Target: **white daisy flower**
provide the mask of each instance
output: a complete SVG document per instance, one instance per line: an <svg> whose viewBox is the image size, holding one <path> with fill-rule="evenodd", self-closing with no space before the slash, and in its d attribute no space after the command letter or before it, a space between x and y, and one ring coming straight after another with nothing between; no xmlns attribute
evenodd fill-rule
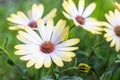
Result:
<svg viewBox="0 0 120 80"><path fill-rule="evenodd" d="M107 20L109 23L104 23L105 27L106 25L105 32L106 32L104 36L106 39L106 41L111 42L110 45L110 47L114 47L115 45L115 50L118 52L120 49L120 12L116 9L115 8L115 12L109 11L109 14L105 14L105 16Z"/></svg>
<svg viewBox="0 0 120 80"><path fill-rule="evenodd" d="M28 26L34 29L37 29L37 19L41 18L44 22L45 24L49 18L51 18L55 17L57 9L56 8L54 9L44 17L42 18L42 17L43 15L44 10L44 6L42 4L36 5L38 4L33 4L32 8L29 12L28 10L28 16L26 16L23 12L19 11L18 10L17 14L11 14L11 16L6 19L11 22L17 24L15 25L10 27L9 29L13 30L22 29L26 26Z"/></svg>
<svg viewBox="0 0 120 80"><path fill-rule="evenodd" d="M69 29L68 27L65 28L66 21L62 20L59 20L55 27L54 26L53 28L54 24L52 19L48 20L47 24L45 25L43 21L40 18L37 23L38 27L39 35L34 31L30 28L29 27L25 27L25 31L19 31L17 37L23 44L17 45L14 47L18 50L14 52L16 53L14 54L18 55L22 55L22 57L20 57L21 60L28 61L27 66L28 67L30 67L35 64L35 68L38 69L42 67L43 65L47 68L51 66L51 63L52 61L57 65L61 67L64 65L63 62L64 61L70 62L75 55L75 53L71 51L73 51L78 49L78 47L72 47L72 46L77 44L80 40L77 38L71 39L64 41L63 41L67 34Z"/></svg>
<svg viewBox="0 0 120 80"><path fill-rule="evenodd" d="M73 1L74 0L64 0L62 6L63 4L63 8L64 8L66 12L63 11L64 16L69 19L73 20L76 26L80 26L94 34L101 34L100 30L101 31L104 29L99 26L102 26L101 22L97 21L95 18L89 17L94 10L96 6L96 4L94 2L92 3L84 10L85 0L79 0L78 6L78 10L76 7Z"/></svg>

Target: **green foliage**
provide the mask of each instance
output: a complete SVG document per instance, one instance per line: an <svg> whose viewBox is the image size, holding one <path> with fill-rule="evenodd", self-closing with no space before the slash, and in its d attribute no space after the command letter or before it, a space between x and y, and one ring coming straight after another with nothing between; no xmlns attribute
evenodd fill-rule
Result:
<svg viewBox="0 0 120 80"><path fill-rule="evenodd" d="M36 74L41 77L40 80L54 80L55 75L60 80L98 80L96 79L100 78L100 80L119 80L120 78L120 67L119 69L120 63L120 56L118 55L118 57L116 63L112 62L116 60L116 57L118 53L115 52L114 48L110 48L109 45L104 39L103 35L94 35L80 27L76 27L72 21L65 18L61 11L63 11L62 5L61 5L63 0L0 0L0 26L0 80L34 80L36 76L35 75L36 73L34 67L27 69L25 65L27 63L19 60L19 56L14 55L14 50L15 52L14 46L20 42L16 39L17 31L14 31L8 30L8 26L9 27L11 23L9 23L6 19L11 13L15 13L20 10L26 13L31 7L33 3L42 4L44 4L44 9L45 7L44 14L45 15L54 8L56 8L58 9L57 13L57 17L54 18L55 22L62 18L67 20L67 25L71 26L70 27L69 38L80 38L81 41L80 42L77 46L79 46L79 50L75 51L76 55L76 57L69 63L65 63L65 66L61 68L54 66L54 63L53 66L55 69L56 67L55 72L52 72L52 69L47 69L43 68L41 69L41 73ZM91 2L96 2L97 6L93 14L91 15L101 21L105 21L105 17L104 14L108 12L110 10L114 10L113 1L114 0L86 0L86 2L87 4ZM84 63L89 64L92 68L90 72L86 73L79 72L78 70L74 68L74 67L79 65L79 63ZM78 0L74 0L76 4L78 4ZM66 69L73 67L73 68L74 69L66 70ZM64 72L64 69L65 70L67 71ZM59 73L62 72L63 71L63 73ZM120 2L119 0L117 1Z"/></svg>

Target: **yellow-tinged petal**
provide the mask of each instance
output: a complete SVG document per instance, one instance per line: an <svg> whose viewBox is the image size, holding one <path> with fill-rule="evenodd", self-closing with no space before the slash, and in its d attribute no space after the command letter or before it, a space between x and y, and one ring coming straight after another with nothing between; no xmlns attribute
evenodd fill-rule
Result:
<svg viewBox="0 0 120 80"><path fill-rule="evenodd" d="M69 34L68 30L69 32L69 27L67 27L65 28L63 33L64 33L63 41L66 41L68 38Z"/></svg>
<svg viewBox="0 0 120 80"><path fill-rule="evenodd" d="M96 6L96 2L95 4L94 2L90 4L85 10L83 14L83 17L88 17L90 14L91 16L91 14L94 10Z"/></svg>
<svg viewBox="0 0 120 80"><path fill-rule="evenodd" d="M35 61L31 60L29 61L28 61L26 66L29 68L30 67L35 64Z"/></svg>
<svg viewBox="0 0 120 80"><path fill-rule="evenodd" d="M110 44L110 47L114 47L116 42L116 38L115 40L114 38Z"/></svg>
<svg viewBox="0 0 120 80"><path fill-rule="evenodd" d="M72 14L69 8L69 6L66 0L63 0L63 1L62 5L66 12L70 14Z"/></svg>
<svg viewBox="0 0 120 80"><path fill-rule="evenodd" d="M85 2L85 0L79 0L78 7L79 14L82 15L83 13Z"/></svg>
<svg viewBox="0 0 120 80"><path fill-rule="evenodd" d="M35 68L38 69L42 67L43 65L44 64L40 62L36 62L38 63L35 63Z"/></svg>
<svg viewBox="0 0 120 80"><path fill-rule="evenodd" d="M70 62L72 60L68 53L66 52L60 51L56 51L55 54L60 57L63 61Z"/></svg>
<svg viewBox="0 0 120 80"><path fill-rule="evenodd" d="M71 57L75 57L77 55L73 52L66 52L67 56Z"/></svg>
<svg viewBox="0 0 120 80"><path fill-rule="evenodd" d="M63 11L62 12L66 18L67 17L69 19L71 19L70 15Z"/></svg>
<svg viewBox="0 0 120 80"><path fill-rule="evenodd" d="M17 15L20 17L26 18L25 14L23 12L19 11L18 10Z"/></svg>
<svg viewBox="0 0 120 80"><path fill-rule="evenodd" d="M55 29L54 29L51 41L55 43L59 42L57 40L62 33L66 24L66 21L61 19L61 21L60 19L56 25Z"/></svg>
<svg viewBox="0 0 120 80"><path fill-rule="evenodd" d="M54 63L60 67L63 67L64 66L63 62L60 58L60 56L59 58L56 54L52 53L53 54L50 54L52 59Z"/></svg>
<svg viewBox="0 0 120 80"><path fill-rule="evenodd" d="M63 48L58 48L60 47L56 48L56 50L69 51L73 51L79 49L79 47L64 47L63 45Z"/></svg>
<svg viewBox="0 0 120 80"><path fill-rule="evenodd" d="M77 9L73 1L74 0L68 0L69 6L73 7L71 9L74 13L75 14L77 15L78 13Z"/></svg>
<svg viewBox="0 0 120 80"><path fill-rule="evenodd" d="M72 46L80 42L80 39L76 38L72 39L70 39L63 42L57 45L57 47L63 47L68 46Z"/></svg>
<svg viewBox="0 0 120 80"><path fill-rule="evenodd" d="M51 66L51 59L49 54L48 53L45 57L44 61L44 65L47 69L48 68Z"/></svg>
<svg viewBox="0 0 120 80"><path fill-rule="evenodd" d="M53 9L44 17L43 18L44 23L46 23L48 19L53 18L56 16L57 9L55 8Z"/></svg>
<svg viewBox="0 0 120 80"><path fill-rule="evenodd" d="M112 3L114 4L115 8L119 10L120 12L120 4L116 2Z"/></svg>
<svg viewBox="0 0 120 80"><path fill-rule="evenodd" d="M107 37L106 39L108 42L112 40L114 38L110 37Z"/></svg>
<svg viewBox="0 0 120 80"><path fill-rule="evenodd" d="M20 30L21 28L17 26L10 26L9 29L12 30Z"/></svg>

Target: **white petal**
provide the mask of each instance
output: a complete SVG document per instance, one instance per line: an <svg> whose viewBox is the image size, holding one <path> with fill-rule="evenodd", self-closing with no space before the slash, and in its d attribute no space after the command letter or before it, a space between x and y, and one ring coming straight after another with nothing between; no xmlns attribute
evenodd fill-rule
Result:
<svg viewBox="0 0 120 80"><path fill-rule="evenodd" d="M56 42L56 44L57 44L64 40L67 34L68 34L69 28L70 27L66 27L62 32L58 38Z"/></svg>
<svg viewBox="0 0 120 80"><path fill-rule="evenodd" d="M56 45L56 47L65 47L72 46L80 42L80 39L76 38L72 39L70 39L65 41L61 43Z"/></svg>
<svg viewBox="0 0 120 80"><path fill-rule="evenodd" d="M53 18L56 16L57 9L55 8L50 11L52 12L50 12L44 17L42 18L44 19L42 19L44 23L46 23L48 19Z"/></svg>
<svg viewBox="0 0 120 80"><path fill-rule="evenodd" d="M116 46L115 47L117 53L120 49L120 39L118 37L116 41Z"/></svg>
<svg viewBox="0 0 120 80"><path fill-rule="evenodd" d="M41 44L42 40L38 34L30 28L29 27L25 27L25 31L28 32L29 36L30 35L39 42L40 42Z"/></svg>
<svg viewBox="0 0 120 80"><path fill-rule="evenodd" d="M37 69L41 68L43 66L45 57L45 54L39 54L38 52L38 55L35 60L36 60L35 67Z"/></svg>
<svg viewBox="0 0 120 80"><path fill-rule="evenodd" d="M71 19L70 15L63 11L62 12L66 18Z"/></svg>
<svg viewBox="0 0 120 80"><path fill-rule="evenodd" d="M59 56L56 55L56 53L51 53L50 55L55 64L56 64L60 67L63 67L64 64L63 63Z"/></svg>
<svg viewBox="0 0 120 80"><path fill-rule="evenodd" d="M27 25L29 23L29 19L24 15L25 14L20 11L18 11L17 14L11 14L11 17L8 17L7 20L14 23L21 25Z"/></svg>
<svg viewBox="0 0 120 80"><path fill-rule="evenodd" d="M74 17L78 14L74 12L73 9L69 3L65 0L63 0L63 1L62 5L66 12L70 14L70 15Z"/></svg>
<svg viewBox="0 0 120 80"><path fill-rule="evenodd" d="M49 19L47 23L46 29L46 33L47 37L46 36L48 42L49 40L50 42L50 38L51 39L54 27L53 28L54 24L53 19Z"/></svg>
<svg viewBox="0 0 120 80"><path fill-rule="evenodd" d="M118 25L120 25L120 13L116 8L115 10L115 26Z"/></svg>
<svg viewBox="0 0 120 80"><path fill-rule="evenodd" d="M113 27L109 24L106 22L101 23L106 27L110 29L113 29Z"/></svg>
<svg viewBox="0 0 120 80"><path fill-rule="evenodd" d="M9 29L12 30L19 30L21 28L17 26L10 26Z"/></svg>
<svg viewBox="0 0 120 80"><path fill-rule="evenodd" d="M101 34L101 31L105 30L100 26L103 26L102 22L100 22L96 20L92 19L94 18L88 18L90 19L86 19L86 21L84 25L83 24L83 28L94 34Z"/></svg>
<svg viewBox="0 0 120 80"><path fill-rule="evenodd" d="M27 40L33 42L31 43L40 44L40 42L38 41L33 37L27 33L22 31L17 32L19 33L19 35Z"/></svg>
<svg viewBox="0 0 120 80"><path fill-rule="evenodd" d="M111 47L115 46L116 40L117 38L115 36L114 38L110 44L110 48Z"/></svg>
<svg viewBox="0 0 120 80"><path fill-rule="evenodd" d="M31 60L27 62L27 66L28 68L35 64L35 61L33 60Z"/></svg>
<svg viewBox="0 0 120 80"><path fill-rule="evenodd" d="M105 16L108 22L113 26L115 25L113 22L114 18L115 18L113 13L112 12L111 10L109 13L112 13L111 16L107 14L105 14Z"/></svg>
<svg viewBox="0 0 120 80"><path fill-rule="evenodd" d="M47 68L49 68L51 65L51 59L49 54L46 54L44 62L44 66Z"/></svg>
<svg viewBox="0 0 120 80"><path fill-rule="evenodd" d="M32 9L32 16L33 20L38 20L36 19L41 18L42 14L43 14L44 8L42 4L39 5L39 6L35 4L33 4Z"/></svg>
<svg viewBox="0 0 120 80"><path fill-rule="evenodd" d="M85 0L79 0L78 8L79 12L79 15L82 15L83 13L84 8Z"/></svg>
<svg viewBox="0 0 120 80"><path fill-rule="evenodd" d="M22 37L23 36L17 35L17 39L24 43L29 44L33 44L33 42Z"/></svg>
<svg viewBox="0 0 120 80"><path fill-rule="evenodd" d="M78 13L77 9L73 1L72 0L68 0L69 6L76 16Z"/></svg>
<svg viewBox="0 0 120 80"><path fill-rule="evenodd" d="M17 18L9 18L11 17L7 18L7 20L16 24L26 26L28 25L28 22L27 21L23 21L23 19Z"/></svg>
<svg viewBox="0 0 120 80"><path fill-rule="evenodd" d="M68 56L70 55L66 53L68 52L59 51L55 51L56 55L58 55L63 61L70 62L72 60L70 56Z"/></svg>
<svg viewBox="0 0 120 80"><path fill-rule="evenodd" d="M56 50L59 51L73 51L78 49L78 47L62 47L64 48L60 47L56 47Z"/></svg>
<svg viewBox="0 0 120 80"><path fill-rule="evenodd" d="M35 49L37 50L38 48L39 50L39 45L33 44L18 44L20 45L16 45L15 48L16 49L33 49L31 50Z"/></svg>
<svg viewBox="0 0 120 80"><path fill-rule="evenodd" d="M19 58L22 60L25 61L29 60L34 59L36 55L34 54L27 54L29 55L25 55Z"/></svg>
<svg viewBox="0 0 120 80"><path fill-rule="evenodd" d="M53 33L51 41L54 43L58 42L57 41L57 40L62 32L65 26L66 22L65 20L59 20L58 23L57 23Z"/></svg>
<svg viewBox="0 0 120 80"><path fill-rule="evenodd" d="M17 12L17 13L20 18L23 18L23 21L28 23L29 22L31 21L26 17L24 13L20 11Z"/></svg>
<svg viewBox="0 0 120 80"><path fill-rule="evenodd" d="M88 17L94 10L96 6L96 4L95 3L91 3L85 10L83 14L83 17Z"/></svg>
<svg viewBox="0 0 120 80"><path fill-rule="evenodd" d="M18 55L26 55L35 53L39 52L39 50L33 49L34 50L30 49L32 50L26 49L28 50L19 50L15 51L15 54Z"/></svg>
<svg viewBox="0 0 120 80"><path fill-rule="evenodd" d="M42 20L40 19L38 19L37 24L38 24L38 28L40 35L44 42L45 40L46 42L46 36L47 38L45 26Z"/></svg>

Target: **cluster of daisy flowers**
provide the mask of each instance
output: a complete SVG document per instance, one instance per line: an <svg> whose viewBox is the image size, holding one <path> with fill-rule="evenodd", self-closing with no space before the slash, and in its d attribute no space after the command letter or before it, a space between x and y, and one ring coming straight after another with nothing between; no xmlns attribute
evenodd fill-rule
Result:
<svg viewBox="0 0 120 80"><path fill-rule="evenodd" d="M68 40L65 39L68 34L69 30L69 26L66 27L66 20L61 19L55 24L53 20L55 16L57 16L56 11L57 13L57 9L56 8L50 11L47 15L43 17L44 10L45 10L43 5L42 4L36 5L38 4L33 4L32 8L29 12L28 10L27 17L23 12L19 11L18 10L17 14L11 14L10 17L7 18L7 20L13 23L9 28L11 30L19 30L18 32L17 39L21 41L23 43L18 45L17 46L16 44L15 49L17 49L14 54L22 56L19 58L24 61L28 61L27 63L27 67L30 67L34 65L37 70L43 66L47 68L51 66L52 62L53 62L60 67L61 67L64 65L63 61L70 62L75 55L75 51L74 53L73 51L78 49L79 47L74 46L80 42L80 40L79 38L67 39ZM83 28L83 29L88 31L92 33L93 34L102 34L102 30L106 32L104 36L107 39L105 40L112 43L110 43L110 47L111 47L115 46L115 50L118 52L120 49L120 5L117 3L113 4L117 7L114 12L110 11L109 12L108 14L105 14L105 16L108 22L99 21L95 18L89 16L93 13L94 9L95 11L96 3L94 3L94 2L90 4L85 8L85 0L80 0L78 1L78 5L76 8L75 2L74 4L73 0L63 0L63 1L62 5L64 10L62 12L65 17L73 21L75 25ZM105 28L102 27L105 26Z"/></svg>

